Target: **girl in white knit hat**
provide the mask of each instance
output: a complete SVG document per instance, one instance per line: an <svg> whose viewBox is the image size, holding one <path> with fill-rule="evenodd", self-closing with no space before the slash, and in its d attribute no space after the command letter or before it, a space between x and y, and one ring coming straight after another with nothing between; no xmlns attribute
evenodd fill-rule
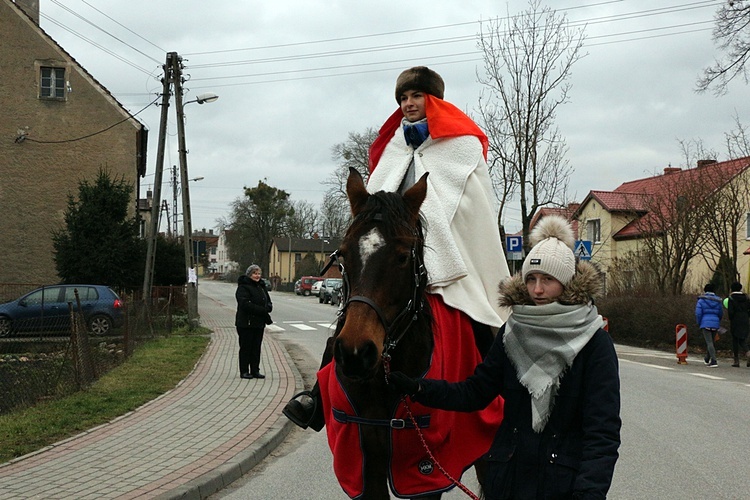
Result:
<svg viewBox="0 0 750 500"><path fill-rule="evenodd" d="M487 357L466 381L451 383L441 380L413 379L397 372L391 374L390 381L399 390L423 405L449 410L469 412L482 409L499 394L505 398L504 419L486 456L489 463L483 491L489 499L584 498L604 499L611 483L620 443L620 393L617 357L610 337L602 328L603 322L592 300L601 290L602 278L590 263L576 261L573 252L574 236L569 224L561 217L547 216L538 223L531 235L532 248L524 262L521 273L500 284L501 305L511 307L512 313L498 335Z"/></svg>

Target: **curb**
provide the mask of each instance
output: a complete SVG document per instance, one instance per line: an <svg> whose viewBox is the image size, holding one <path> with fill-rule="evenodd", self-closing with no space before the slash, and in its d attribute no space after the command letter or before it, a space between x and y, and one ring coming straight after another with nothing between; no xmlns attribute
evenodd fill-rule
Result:
<svg viewBox="0 0 750 500"><path fill-rule="evenodd" d="M281 414L269 431L256 441L245 451L241 452L221 466L178 487L168 492L155 497L156 500L202 500L220 491L249 472L279 446L290 432L295 428L295 424ZM304 383L300 372L282 341L273 339L283 347L284 356L294 375L295 387L294 394L304 390Z"/></svg>

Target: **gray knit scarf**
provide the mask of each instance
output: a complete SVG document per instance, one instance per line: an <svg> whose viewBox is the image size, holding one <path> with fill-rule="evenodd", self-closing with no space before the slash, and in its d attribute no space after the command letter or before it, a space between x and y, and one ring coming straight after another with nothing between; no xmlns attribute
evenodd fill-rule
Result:
<svg viewBox="0 0 750 500"><path fill-rule="evenodd" d="M544 429L551 413L564 371L571 366L575 357L604 323L594 304L580 305L563 305L555 302L543 305L514 305L507 322L503 339L506 352L516 371L519 381L529 392L531 398L533 430L538 433Z"/></svg>

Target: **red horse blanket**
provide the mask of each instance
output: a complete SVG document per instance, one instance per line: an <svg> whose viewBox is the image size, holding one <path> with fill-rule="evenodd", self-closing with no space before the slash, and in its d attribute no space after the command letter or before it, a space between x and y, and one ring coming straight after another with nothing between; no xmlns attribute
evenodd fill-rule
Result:
<svg viewBox="0 0 750 500"><path fill-rule="evenodd" d="M428 422L427 426L421 429L425 441L440 465L454 478L460 478L465 469L488 450L502 419L503 399L499 397L483 411L470 413L452 412L428 408L409 400L410 411L421 422ZM356 498L363 493L363 472L367 465L361 449L360 423L341 422L341 415L359 416L355 403L349 398L336 375L334 361L320 370L318 375L323 401L328 441L333 454L334 471L340 484L349 497ZM440 296L428 293L428 300L432 309L434 345L431 363L426 377L456 381L462 380L473 373L474 367L482 361L475 344L471 323L466 315L444 304ZM402 429L390 428L390 468L389 481L392 492L398 497L407 497L448 490L454 485L441 473L422 445L417 432L412 426ZM409 420L402 401L394 410L392 418ZM334 411L339 415L339 419L334 418Z"/></svg>

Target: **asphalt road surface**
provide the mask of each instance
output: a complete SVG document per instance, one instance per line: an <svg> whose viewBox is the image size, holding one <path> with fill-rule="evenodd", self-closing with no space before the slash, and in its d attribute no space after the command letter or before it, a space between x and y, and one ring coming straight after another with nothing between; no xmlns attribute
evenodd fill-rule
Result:
<svg viewBox="0 0 750 500"><path fill-rule="evenodd" d="M622 446L609 498L614 499L750 499L750 368L730 368L730 360L721 359L719 368L706 368L700 359L688 358L688 365L677 365L675 354L617 345L622 387ZM347 499L333 476L331 455L324 433L296 430L289 435L285 442L251 472L211 498L231 500L264 500L282 498L309 499ZM316 297L301 297L285 293L273 293L275 330L272 334L284 342L309 385L313 383L325 339L331 334L336 308L326 304L319 304ZM476 492L476 483L470 470L462 479ZM462 492L455 490L443 498L467 498ZM234 287L228 287L229 297L233 301Z"/></svg>

